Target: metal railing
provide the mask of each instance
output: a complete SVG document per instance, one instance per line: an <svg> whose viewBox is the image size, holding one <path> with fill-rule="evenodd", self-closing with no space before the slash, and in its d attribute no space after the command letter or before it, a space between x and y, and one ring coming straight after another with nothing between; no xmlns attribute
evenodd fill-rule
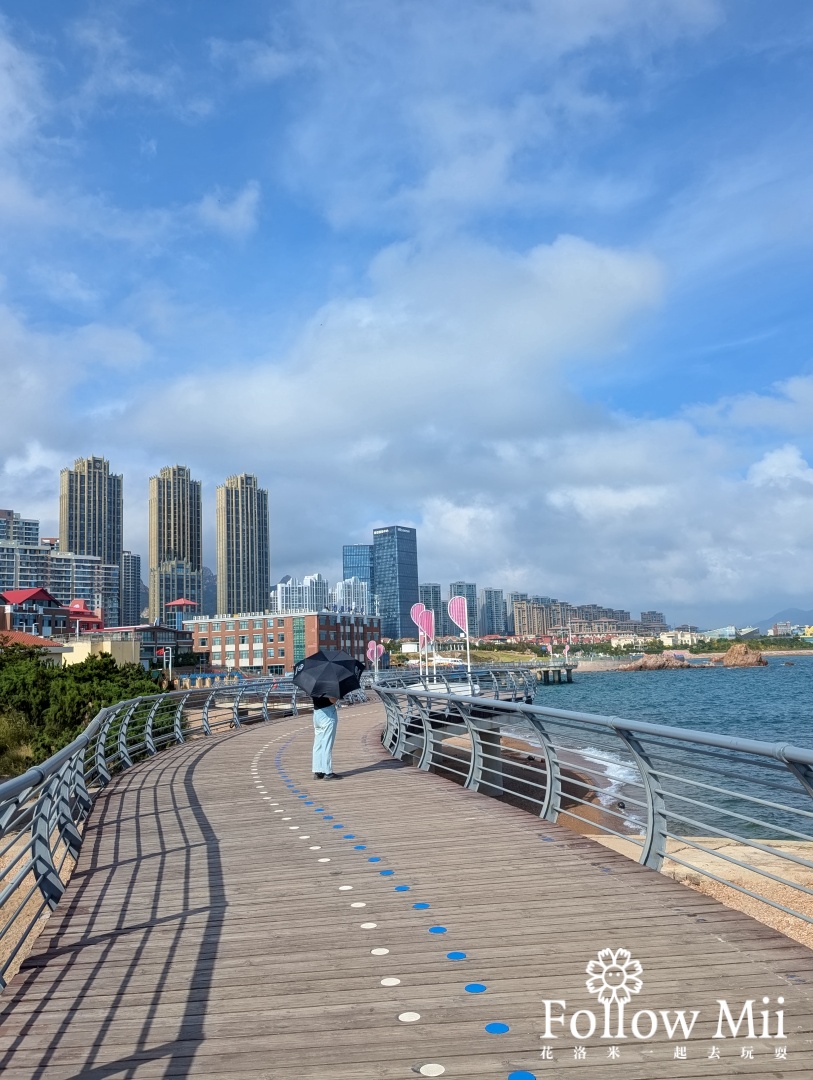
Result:
<svg viewBox="0 0 813 1080"><path fill-rule="evenodd" d="M69 870L82 845L82 827L96 795L115 775L166 748L247 724L297 713L297 691L289 679L256 679L214 688L177 691L123 701L101 710L79 737L43 763L0 785L0 990L6 986L6 975L46 909L54 909L63 893Z"/></svg>
<svg viewBox="0 0 813 1080"><path fill-rule="evenodd" d="M440 694L417 687L375 686L387 712L382 741L393 757L412 761L418 768L435 771L469 788L515 803L546 820L563 823L650 867L697 886L703 877L811 924L813 916L813 750L784 743L772 743L669 726L452 693Z"/></svg>
<svg viewBox="0 0 813 1080"><path fill-rule="evenodd" d="M458 670L425 675L414 669L402 669L379 672L377 682L369 672L362 675L362 685L369 690L378 687L420 687L430 693L453 693L468 692L475 696L485 696L499 700L532 702L537 685L533 669L515 667L503 669L481 668L473 669L470 677L466 670Z"/></svg>

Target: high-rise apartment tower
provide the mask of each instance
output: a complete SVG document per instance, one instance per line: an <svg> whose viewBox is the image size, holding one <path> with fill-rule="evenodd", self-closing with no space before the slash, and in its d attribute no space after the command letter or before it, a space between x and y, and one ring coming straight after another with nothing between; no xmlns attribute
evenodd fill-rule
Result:
<svg viewBox="0 0 813 1080"><path fill-rule="evenodd" d="M257 478L249 473L227 478L225 483L217 488L216 513L217 539L217 583L218 613L224 614L266 611L269 607L270 577L270 564L268 492L259 488Z"/></svg>
<svg viewBox="0 0 813 1080"><path fill-rule="evenodd" d="M202 511L200 482L192 479L188 467L177 465L163 468L149 480L149 618L164 625L175 626L175 616L172 609L167 610L167 603L183 598L192 601L199 613L202 602Z"/></svg>
<svg viewBox="0 0 813 1080"><path fill-rule="evenodd" d="M479 637L479 622L476 584L459 581L449 584L449 599L458 596L464 596L467 602L467 614L468 632L470 637ZM453 631L457 633L457 628L453 627Z"/></svg>
<svg viewBox="0 0 813 1080"><path fill-rule="evenodd" d="M97 556L103 564L121 565L123 521L123 479L121 475L111 474L108 461L100 456L75 460L74 469L62 469L60 476L59 548L61 552Z"/></svg>
<svg viewBox="0 0 813 1080"><path fill-rule="evenodd" d="M141 557L125 550L122 554L121 575L121 599L120 622L122 626L132 626L139 625L142 621L141 589L142 585L141 576Z"/></svg>

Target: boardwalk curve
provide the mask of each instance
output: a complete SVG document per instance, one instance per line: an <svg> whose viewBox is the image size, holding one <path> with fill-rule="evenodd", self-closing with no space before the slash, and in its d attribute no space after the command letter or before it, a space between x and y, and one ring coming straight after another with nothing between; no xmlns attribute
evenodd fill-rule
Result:
<svg viewBox="0 0 813 1080"><path fill-rule="evenodd" d="M0 1000L0 1070L10 1080L121 1077L245 1077L265 1080L385 1078L424 1076L519 1078L565 1075L622 1077L627 1080L716 1075L809 1076L812 1055L813 953L791 940L565 828L393 760L380 745L384 709L373 704L343 710L335 760L345 779L327 784L310 778L310 717L300 716L184 744L145 761L112 781L95 802L74 876L33 952ZM643 966L643 986L633 1008L701 1011L690 1039L668 1039L661 1026L652 1040L575 1039L562 1024L557 1040L545 1040L545 999L567 1001L567 1009L603 1009L586 988L585 966L607 948L628 949ZM777 1058L775 1039L715 1038L719 998L734 1004L784 997L786 1058Z"/></svg>

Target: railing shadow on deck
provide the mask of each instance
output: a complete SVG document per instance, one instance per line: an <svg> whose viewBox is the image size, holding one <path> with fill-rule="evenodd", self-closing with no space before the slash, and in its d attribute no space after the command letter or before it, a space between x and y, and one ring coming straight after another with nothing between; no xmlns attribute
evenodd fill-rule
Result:
<svg viewBox="0 0 813 1080"><path fill-rule="evenodd" d="M83 833L93 803L113 777L168 748L261 721L297 714L297 692L290 680L258 679L212 689L186 690L137 698L102 709L80 736L42 764L0 785L0 991L18 968L44 922L44 916L57 906L83 842Z"/></svg>
<svg viewBox="0 0 813 1080"><path fill-rule="evenodd" d="M47 974L49 1000L59 993L65 976L71 972L71 998L60 1025L51 1035L31 1076L44 1075L78 1009L93 1006L94 991L106 983L105 972L112 951L125 935L133 939L133 948L125 968L117 971L115 995L105 995L105 1015L99 1019L96 1038L87 1048L78 1072L85 1080L97 1080L122 1073L148 1061L164 1061L167 1074L177 1078L192 1075L196 1045L203 1041L203 1025L225 914L225 884L218 840L195 793L194 771L215 746L196 744L157 763L149 771L136 770L130 780L101 795L99 811L84 841L92 845L94 910L88 915L86 905L90 899L81 880L41 960L24 962L21 975L32 988L40 974ZM194 919L205 919L193 968L184 982L183 1013L177 1021L173 1038L155 1047L150 1036L154 1021L160 1017L169 979L185 930ZM180 911L128 924L128 886L146 874L155 879L155 912L161 909L164 890L175 895L180 883L188 894L191 877L189 859L197 847L205 853L205 881L198 866L195 875L195 891L205 888L205 903L185 903ZM117 1059L98 1065L104 1032L122 1018L133 1019L127 994L135 989L140 996L141 1013L146 1010L134 1048ZM171 818L159 828L160 845L156 853L154 835L148 844L142 843L142 831L156 822L153 811L139 806L144 794L156 791L156 769L168 780L161 787L172 794ZM12 1046L0 1056L0 1071L11 1064L17 1047L37 1025L36 1015L18 1021ZM117 850L107 851L111 837L129 836L137 851L148 849L150 854L122 858ZM152 976L145 968L145 957L158 935L162 960ZM87 962L77 991L75 957L82 962L95 947L98 955ZM71 913L82 913L83 933L71 938ZM179 791L191 810L198 836L189 836L187 806L178 802ZM117 913L113 927L109 925L110 911ZM54 967L62 962L62 971L55 974ZM100 873L107 875L100 885Z"/></svg>
<svg viewBox="0 0 813 1080"><path fill-rule="evenodd" d="M687 729L455 693L440 684L434 687L374 687L387 712L382 742L392 756L488 795L508 801L544 819L559 822L643 864L718 897L809 943L813 935L813 750L788 744L763 742Z"/></svg>

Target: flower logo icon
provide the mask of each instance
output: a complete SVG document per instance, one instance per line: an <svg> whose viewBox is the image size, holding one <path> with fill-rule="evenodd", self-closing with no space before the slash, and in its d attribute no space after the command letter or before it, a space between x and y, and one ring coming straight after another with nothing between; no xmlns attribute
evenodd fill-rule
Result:
<svg viewBox="0 0 813 1080"><path fill-rule="evenodd" d="M642 980L643 968L639 961L633 959L630 952L625 949L603 949L598 953L597 958L590 961L585 970L590 977L586 983L589 993L597 995L598 1001L604 1005L605 1019L605 1032L609 1033L611 1005L615 1002L617 1009L617 1027L619 1034L622 1030L624 1005L630 1001L633 994L638 994L644 985Z"/></svg>
<svg viewBox="0 0 813 1080"><path fill-rule="evenodd" d="M632 994L638 994L642 988L643 983L640 977L644 971L639 961L633 959L630 952L624 949L613 950L605 949L598 952L598 958L590 961L585 971L591 976L587 981L587 988L590 993L597 995L599 1001L605 1004L630 1002Z"/></svg>

